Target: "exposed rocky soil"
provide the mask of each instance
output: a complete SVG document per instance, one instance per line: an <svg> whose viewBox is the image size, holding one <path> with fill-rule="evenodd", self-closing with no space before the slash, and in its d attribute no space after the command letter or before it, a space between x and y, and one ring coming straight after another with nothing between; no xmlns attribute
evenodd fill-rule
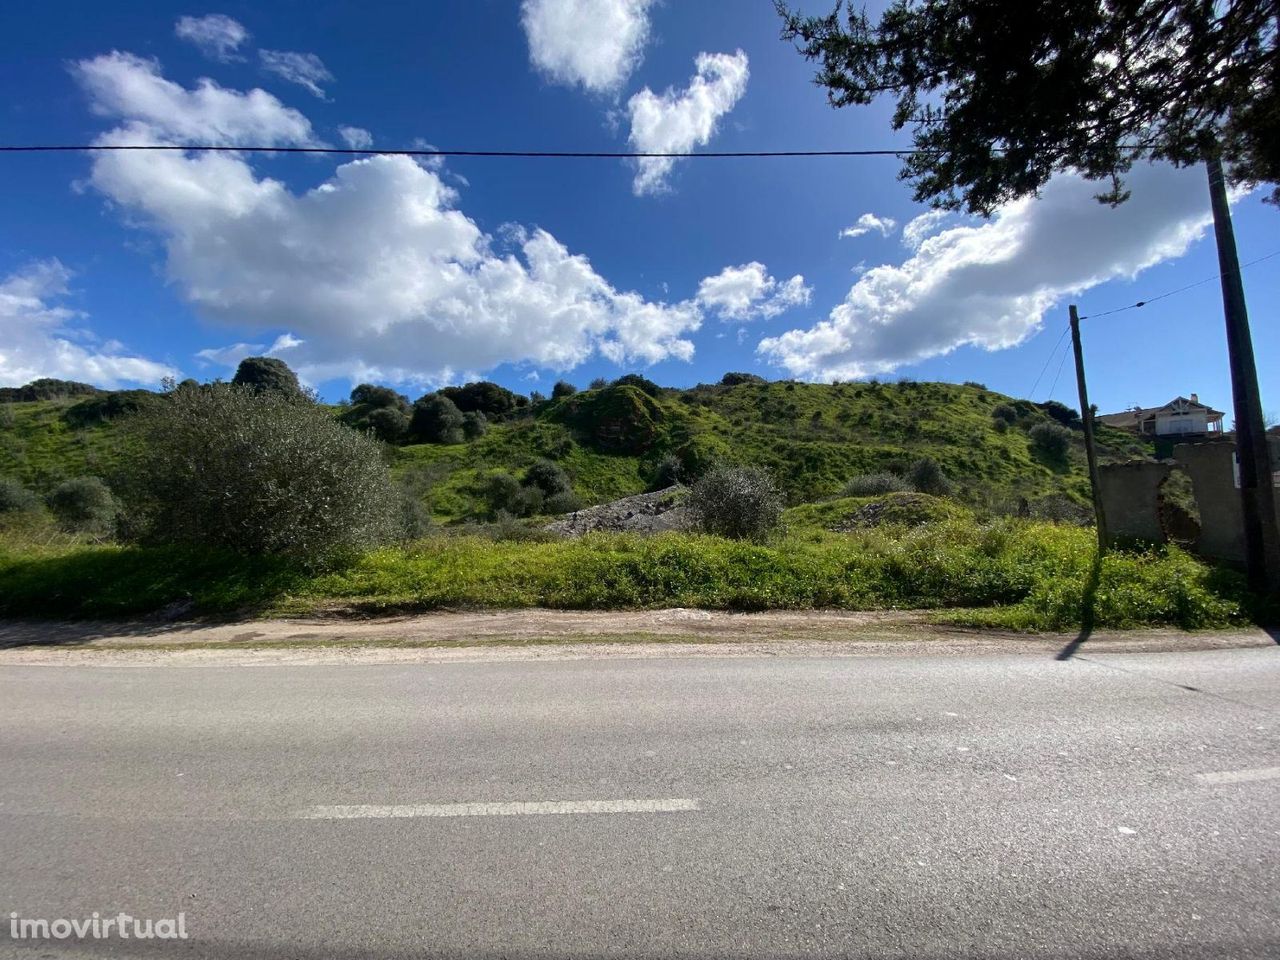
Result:
<svg viewBox="0 0 1280 960"><path fill-rule="evenodd" d="M930 505L937 501L929 495L914 493L900 493L890 495L860 507L844 520L830 528L834 532L848 532L885 523L905 523L909 525L918 525L931 521Z"/></svg>
<svg viewBox="0 0 1280 960"><path fill-rule="evenodd" d="M580 536L591 531L652 533L683 529L688 521L687 512L682 504L686 489L677 485L659 491L637 495L583 509L555 520L545 526L546 531L569 536Z"/></svg>

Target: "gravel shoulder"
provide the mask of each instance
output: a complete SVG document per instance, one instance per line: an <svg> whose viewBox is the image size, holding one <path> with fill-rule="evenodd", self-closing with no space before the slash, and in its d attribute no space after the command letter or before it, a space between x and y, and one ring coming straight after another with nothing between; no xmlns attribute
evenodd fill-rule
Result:
<svg viewBox="0 0 1280 960"><path fill-rule="evenodd" d="M812 657L1007 654L1054 656L1064 653L1181 651L1276 646L1280 633L1255 628L1193 633L1166 629L1093 633L1081 645L1077 634L1025 634L1005 631L964 629L932 623L925 611L838 612L834 611L779 611L752 613L672 609L645 611L574 611L528 610L484 612L447 612L399 618L265 620L219 623L0 621L0 665L204 663L372 663L536 659L806 656Z"/></svg>

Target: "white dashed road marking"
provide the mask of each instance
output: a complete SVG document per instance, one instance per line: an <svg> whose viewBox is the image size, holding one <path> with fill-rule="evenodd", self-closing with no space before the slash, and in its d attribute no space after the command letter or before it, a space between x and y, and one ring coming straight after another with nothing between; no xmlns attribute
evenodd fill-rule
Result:
<svg viewBox="0 0 1280 960"><path fill-rule="evenodd" d="M697 799L637 799L633 800L607 800L484 802L444 804L372 805L346 805L314 806L303 809L295 817L299 819L426 818L591 814L692 812L701 809Z"/></svg>
<svg viewBox="0 0 1280 960"><path fill-rule="evenodd" d="M1256 768L1222 772L1201 773L1196 775L1196 779L1204 783L1214 784L1239 783L1280 779L1280 767L1269 767L1267 768Z"/></svg>

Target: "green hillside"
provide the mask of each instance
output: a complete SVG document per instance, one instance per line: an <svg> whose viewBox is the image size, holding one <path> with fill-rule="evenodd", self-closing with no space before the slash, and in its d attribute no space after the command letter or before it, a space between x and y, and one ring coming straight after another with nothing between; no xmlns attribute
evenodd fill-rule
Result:
<svg viewBox="0 0 1280 960"><path fill-rule="evenodd" d="M830 385L786 382L703 385L685 391L617 384L523 407L492 424L486 435L465 443L387 446L395 474L413 479L426 494L436 520L447 523L480 515L486 510L478 489L488 473L500 470L518 473L542 457L559 463L571 477L575 491L586 504L600 502L652 488L660 461L673 456L689 476L716 459L764 466L774 474L793 505L835 497L852 476L876 472L903 472L919 457L933 457L953 484L956 498L978 508L1006 508L1021 496L1031 500L1058 494L1085 503L1088 489L1077 420L1066 459L1055 461L1035 453L1028 431L1053 419L1044 408L972 385L872 381ZM94 473L108 478L126 443L126 411L151 398L133 391L0 404L0 472L40 492L69 477ZM1131 435L1104 428L1099 438L1104 460L1150 454L1149 447ZM350 419L351 407L335 407L335 415ZM1003 405L1003 421L992 416Z"/></svg>

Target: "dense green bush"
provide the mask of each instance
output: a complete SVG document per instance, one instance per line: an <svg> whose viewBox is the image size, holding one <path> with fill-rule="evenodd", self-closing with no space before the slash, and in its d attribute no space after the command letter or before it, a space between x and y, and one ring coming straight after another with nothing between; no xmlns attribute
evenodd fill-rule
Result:
<svg viewBox="0 0 1280 960"><path fill-rule="evenodd" d="M723 386L734 386L742 384L763 384L767 382L764 378L752 373L738 372L727 372L720 381Z"/></svg>
<svg viewBox="0 0 1280 960"><path fill-rule="evenodd" d="M411 408L407 398L388 387L364 383L356 386L351 392L350 401L353 405L364 406L373 409L390 408L399 410L407 415Z"/></svg>
<svg viewBox="0 0 1280 960"><path fill-rule="evenodd" d="M841 492L842 497L876 496L891 493L908 491L912 488L900 475L885 472L857 475L851 478L845 485Z"/></svg>
<svg viewBox="0 0 1280 960"><path fill-rule="evenodd" d="M548 460L539 460L529 467L522 481L507 471L493 471L482 478L477 493L487 509L489 518L536 516L543 513L552 514L569 513L581 508L581 502L573 492L568 476L558 464Z"/></svg>
<svg viewBox="0 0 1280 960"><path fill-rule="evenodd" d="M1057 463L1065 462L1071 444L1072 434L1068 429L1057 423L1044 422L1035 425L1028 433L1032 451L1045 459Z"/></svg>
<svg viewBox="0 0 1280 960"><path fill-rule="evenodd" d="M632 373L624 375L613 381L613 386L628 386L633 387L652 397L661 396L662 388L651 380L641 375Z"/></svg>
<svg viewBox="0 0 1280 960"><path fill-rule="evenodd" d="M179 388L135 420L137 451L124 467L130 524L137 538L152 542L197 544L251 554L287 554L315 564L391 539L398 533L400 502L376 441L335 421L324 409L293 395L214 383L199 389Z"/></svg>
<svg viewBox="0 0 1280 960"><path fill-rule="evenodd" d="M953 485L944 473L937 461L930 457L923 457L913 463L907 473L907 480L912 490L936 496L950 496L953 491Z"/></svg>
<svg viewBox="0 0 1280 960"><path fill-rule="evenodd" d="M503 417L519 408L527 405L528 400L495 383L487 381L480 381L466 384L459 387L446 387L438 391L439 395L450 399L461 412L479 411L483 413L491 420Z"/></svg>
<svg viewBox="0 0 1280 960"><path fill-rule="evenodd" d="M296 375L285 363L277 358L267 357L249 357L241 361L232 380L233 385L246 387L258 392L272 392L292 397L301 395L302 391Z"/></svg>
<svg viewBox="0 0 1280 960"><path fill-rule="evenodd" d="M379 440L391 444L397 444L403 441L408 433L410 420L408 416L397 406L382 406L370 412L365 421L367 427Z"/></svg>
<svg viewBox="0 0 1280 960"><path fill-rule="evenodd" d="M591 380L588 386L588 390L600 390L609 386L609 381L603 377L598 377Z"/></svg>
<svg viewBox="0 0 1280 960"><path fill-rule="evenodd" d="M102 392L99 388L89 384L52 378L40 378L20 387L0 387L0 402L29 402L75 396L86 396Z"/></svg>
<svg viewBox="0 0 1280 960"><path fill-rule="evenodd" d="M578 390L576 386L564 380L559 380L553 387L551 395L552 399L558 399L576 394Z"/></svg>
<svg viewBox="0 0 1280 960"><path fill-rule="evenodd" d="M992 409L992 416L993 420L1007 424L1012 424L1016 422L1018 418L1018 412L1012 405L1005 403L1000 403Z"/></svg>
<svg viewBox="0 0 1280 960"><path fill-rule="evenodd" d="M710 469L694 484L686 501L686 506L696 526L703 532L732 539L761 539L779 527L784 504L782 497L770 475L765 471L756 468L737 466L718 466Z"/></svg>
<svg viewBox="0 0 1280 960"><path fill-rule="evenodd" d="M476 410L463 413L462 428L464 438L468 440L478 439L486 434L489 428L489 421L483 412Z"/></svg>
<svg viewBox="0 0 1280 960"><path fill-rule="evenodd" d="M583 505L579 497L570 490L566 490L544 497L541 512L551 516L576 512L581 509Z"/></svg>
<svg viewBox="0 0 1280 960"><path fill-rule="evenodd" d="M463 431L464 421L463 414L451 399L441 393L424 396L415 403L409 430L414 438L424 442L443 444L454 444L463 442L465 436Z"/></svg>
<svg viewBox="0 0 1280 960"><path fill-rule="evenodd" d="M539 488L521 483L514 475L505 471L495 471L482 478L478 492L491 518L512 517L525 517L541 512L543 508L544 494Z"/></svg>
<svg viewBox="0 0 1280 960"><path fill-rule="evenodd" d="M103 535L110 533L118 511L118 505L108 486L98 477L86 476L70 479L59 484L50 492L46 500L50 510L65 529Z"/></svg>
<svg viewBox="0 0 1280 960"><path fill-rule="evenodd" d="M570 479L562 467L553 461L543 459L534 463L527 469L523 483L528 487L533 487L541 491L545 498L572 492L572 487Z"/></svg>
<svg viewBox="0 0 1280 960"><path fill-rule="evenodd" d="M25 512L36 509L39 502L35 495L15 479L0 476L0 514Z"/></svg>
<svg viewBox="0 0 1280 960"><path fill-rule="evenodd" d="M1046 415L1064 426L1081 426L1080 413L1066 405L1054 400L1050 400L1037 405Z"/></svg>

